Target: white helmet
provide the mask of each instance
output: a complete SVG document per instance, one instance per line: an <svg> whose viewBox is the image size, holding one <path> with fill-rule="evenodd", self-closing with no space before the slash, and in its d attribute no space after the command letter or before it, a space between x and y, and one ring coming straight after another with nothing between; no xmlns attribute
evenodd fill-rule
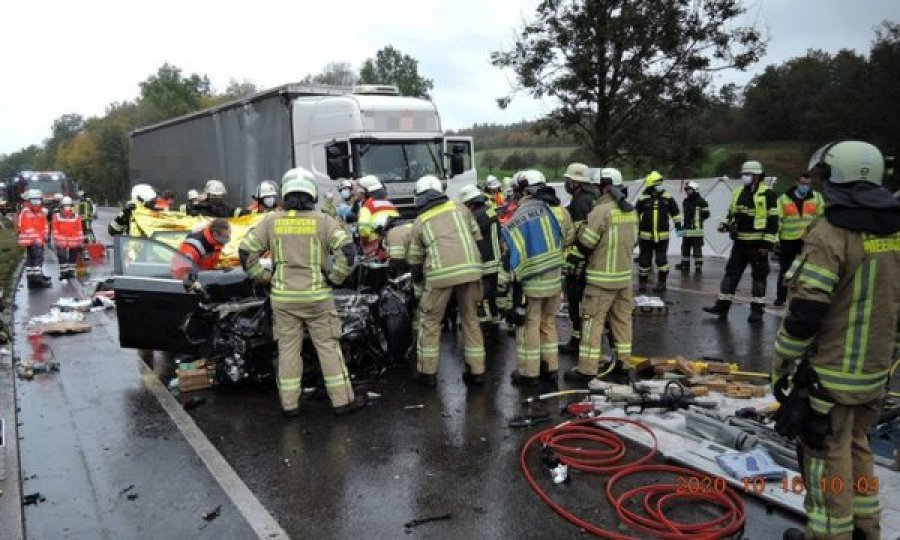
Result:
<svg viewBox="0 0 900 540"><path fill-rule="evenodd" d="M219 197L225 197L227 194L227 190L223 182L219 180L213 179L209 179L206 183L204 190L208 196Z"/></svg>
<svg viewBox="0 0 900 540"><path fill-rule="evenodd" d="M588 182L589 180L587 175L589 167L583 163L575 162L568 165L564 174L564 177L576 182Z"/></svg>
<svg viewBox="0 0 900 540"><path fill-rule="evenodd" d="M368 193L381 189L383 189L383 185L377 176L373 175L366 175L359 179L358 184L360 187Z"/></svg>
<svg viewBox="0 0 900 540"><path fill-rule="evenodd" d="M274 181L268 180L263 180L259 185L257 189L257 198L261 199L261 198L269 196L276 197L278 191L277 186Z"/></svg>
<svg viewBox="0 0 900 540"><path fill-rule="evenodd" d="M199 199L199 194L197 190L193 189L192 189L187 192L187 199L190 200L194 200Z"/></svg>
<svg viewBox="0 0 900 540"><path fill-rule="evenodd" d="M436 177L432 175L425 175L418 180L415 185L415 194L418 195L430 190L439 191L437 192L443 193L443 187L441 181Z"/></svg>
<svg viewBox="0 0 900 540"><path fill-rule="evenodd" d="M461 202L466 203L475 199L479 197L484 197L484 194L476 186L471 184L468 184L461 187L459 191L458 196ZM496 178L493 179L496 181Z"/></svg>
<svg viewBox="0 0 900 540"><path fill-rule="evenodd" d="M751 160L743 163L741 169L741 173L760 175L764 173L763 168L760 162L755 160Z"/></svg>
<svg viewBox="0 0 900 540"><path fill-rule="evenodd" d="M64 196L60 193L55 193L54 196L54 201L58 202L62 201L63 197Z"/></svg>
<svg viewBox="0 0 900 540"><path fill-rule="evenodd" d="M85 196L85 192L83 190L79 190L77 193L77 195L79 198L83 198Z"/></svg>
<svg viewBox="0 0 900 540"><path fill-rule="evenodd" d="M42 193L39 189L33 188L25 191L24 195L24 199L31 201L32 200L42 200Z"/></svg>
<svg viewBox="0 0 900 540"><path fill-rule="evenodd" d="M318 201L318 191L314 176L311 172L304 168L298 167L287 171L282 178L282 185L281 192L283 198L292 193L306 193L310 195L314 201Z"/></svg>
<svg viewBox="0 0 900 540"><path fill-rule="evenodd" d="M73 206L73 202L72 198L68 196L64 196L61 201L61 206Z"/></svg>
<svg viewBox="0 0 900 540"><path fill-rule="evenodd" d="M685 188L689 188L695 191L699 191L699 184L696 182L692 180L693 181L688 181Z"/></svg>
<svg viewBox="0 0 900 540"><path fill-rule="evenodd" d="M141 183L134 186L131 191L131 199L137 201L146 203L151 202L157 197L156 192L153 187L148 184Z"/></svg>
<svg viewBox="0 0 900 540"><path fill-rule="evenodd" d="M352 181L348 179L341 179L338 183L338 188L339 190L344 189L352 189L353 185Z"/></svg>
<svg viewBox="0 0 900 540"><path fill-rule="evenodd" d="M485 188L490 189L500 189L502 185L499 179L495 176L489 175L486 180Z"/></svg>
<svg viewBox="0 0 900 540"><path fill-rule="evenodd" d="M604 179L609 179L612 185L617 187L623 185L623 178L621 172L616 168L606 167L601 169L595 169L591 178L592 183L597 184L602 184Z"/></svg>
<svg viewBox="0 0 900 540"><path fill-rule="evenodd" d="M534 169L522 171L515 174L516 183L519 189L530 188L535 188L546 184L546 179L544 175L541 171Z"/></svg>

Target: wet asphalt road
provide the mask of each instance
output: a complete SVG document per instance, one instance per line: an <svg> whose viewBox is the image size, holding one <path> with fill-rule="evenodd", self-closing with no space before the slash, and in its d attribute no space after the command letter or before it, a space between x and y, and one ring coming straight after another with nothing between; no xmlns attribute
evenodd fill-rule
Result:
<svg viewBox="0 0 900 540"><path fill-rule="evenodd" d="M203 396L207 401L189 414L267 510L293 538L580 538L584 535L545 506L527 486L518 465L518 450L533 430L511 430L505 422L519 411L520 391L509 384L508 375L515 365L514 340L502 334L488 340L489 385L469 390L461 381L461 351L452 334L444 333L438 389L424 389L412 383L404 369L393 370L369 387L383 396L352 417L334 418L327 401L304 402L299 419L282 418L273 389L261 388L230 392L199 392L179 397ZM28 538L253 538L252 530L142 381L135 352L117 348L115 316L112 312L87 316L95 328L91 334L47 339L54 355L64 363L61 373L18 384L24 493L40 491L48 501L24 510ZM634 349L638 356L713 356L739 362L746 369L768 371L777 317L768 313L761 328L748 328L746 305L734 306L729 325L706 317L700 310L713 296L686 291L670 291L666 296L671 305L668 317L636 317ZM604 478L580 476L570 483L553 489L556 498L581 515L615 530L617 521L603 495ZM778 511L769 512L749 497L746 539L772 539L797 520ZM59 290L18 293L17 329L30 314L43 314ZM711 263L701 280L672 273L669 284L686 288L715 289L722 263ZM453 518L406 529L405 522L448 513ZM222 504L222 516L207 525L199 515ZM533 460L535 475L546 484L547 473ZM682 517L695 520L706 511L697 507ZM568 336L568 322L559 318L561 338ZM21 331L17 336L18 354L25 350ZM571 367L572 359L562 357L561 368ZM556 402L547 407L557 420Z"/></svg>

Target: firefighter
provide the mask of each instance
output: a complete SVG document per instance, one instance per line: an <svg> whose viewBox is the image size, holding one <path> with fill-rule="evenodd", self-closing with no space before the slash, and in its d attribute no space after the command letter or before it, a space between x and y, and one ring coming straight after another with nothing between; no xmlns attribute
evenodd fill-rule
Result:
<svg viewBox="0 0 900 540"><path fill-rule="evenodd" d="M483 191L487 201L487 205L491 207L496 211L498 209L504 204L505 200L502 190L502 185L499 179L493 175L488 175L486 179Z"/></svg>
<svg viewBox="0 0 900 540"><path fill-rule="evenodd" d="M171 209L170 202L170 195L172 200L174 200L174 195L172 195L170 191L166 191L156 198L153 203L153 208L158 211L167 211Z"/></svg>
<svg viewBox="0 0 900 540"><path fill-rule="evenodd" d="M681 215L676 202L662 185L663 176L658 171L652 171L645 179L644 191L638 200L635 207L639 220L639 292L645 292L654 260L658 270L656 287L652 288L654 292L665 292L669 267L667 256L669 240L670 220L674 223L676 231L682 231Z"/></svg>
<svg viewBox="0 0 900 540"><path fill-rule="evenodd" d="M404 221L394 218L389 218L385 227L384 240L383 242L388 261L389 269L389 274L393 277L397 277L405 273L409 272L409 265L407 262L408 249L413 225L413 221Z"/></svg>
<svg viewBox="0 0 900 540"><path fill-rule="evenodd" d="M774 305L779 307L785 304L787 296L787 288L784 282L785 274L801 251L803 246L803 236L810 225L816 218L824 213L825 206L823 198L819 192L812 189L810 175L806 173L800 176L796 185L783 194L778 199L778 212L780 221L779 234L779 260L780 268L777 286L777 293Z"/></svg>
<svg viewBox="0 0 900 540"><path fill-rule="evenodd" d="M490 204L488 198L475 185L467 185L460 188L459 199L471 212L479 228L481 240L477 241L482 263L482 280L483 298L480 304L479 320L483 323L499 324L500 320L497 304L497 295L500 252L500 239L499 224L496 211Z"/></svg>
<svg viewBox="0 0 900 540"><path fill-rule="evenodd" d="M78 191L79 201L77 207L77 212L81 222L83 235L86 243L96 243L96 238L93 229L93 222L96 212L96 207L91 198L86 195L84 191Z"/></svg>
<svg viewBox="0 0 900 540"><path fill-rule="evenodd" d="M81 220L74 209L74 204L71 198L66 196L61 201L60 209L52 223L52 237L58 260L60 274L59 281L75 278L78 253L82 250L84 243L84 235Z"/></svg>
<svg viewBox="0 0 900 540"><path fill-rule="evenodd" d="M294 168L283 176L281 192L284 211L268 213L244 238L239 251L242 265L253 280L272 284L270 296L274 319L274 332L279 352L277 382L283 413L288 416L299 415L302 375L302 346L304 335L308 333L316 350L327 391L336 414L350 413L364 406L364 398L356 398L340 347L341 323L336 312L331 285L343 283L348 276L355 252L350 236L335 219L314 209L318 199L318 190L313 174L304 168ZM266 252L272 252L272 259L260 258Z"/></svg>
<svg viewBox="0 0 900 540"><path fill-rule="evenodd" d="M37 189L27 189L24 194L24 202L16 222L16 228L18 232L18 245L26 249L25 271L28 288L43 288L50 287L51 278L43 273L44 252L45 244L49 234L49 229L47 215L42 205L42 192Z"/></svg>
<svg viewBox="0 0 900 540"><path fill-rule="evenodd" d="M805 235L803 250L785 276L791 295L787 313L776 335L775 351L782 360L782 377L776 384L776 396L782 401L777 426L800 437L799 455L806 488L805 503L807 518L805 533L792 528L783 537L793 539L881 539L878 485L868 434L878 421L897 350L900 307L900 205L882 183L885 166L881 152L871 144L858 141L845 141L826 145L814 153L810 161L811 176L822 181L827 203L823 218L815 220ZM789 395L783 392L790 385Z"/></svg>
<svg viewBox="0 0 900 540"><path fill-rule="evenodd" d="M585 286L584 279L584 269L585 259L577 247L573 246L566 250L565 285L565 292L571 324L570 337L568 343L559 346L559 352L566 354L576 354L579 349L581 337L581 328L580 305ZM573 225L573 238L577 238L580 230L594 206L595 196L588 173L588 166L581 163L571 163L567 168L565 174L565 189L572 196L568 208Z"/></svg>
<svg viewBox="0 0 900 540"><path fill-rule="evenodd" d="M223 182L215 179L207 180L204 189L204 198L195 205L198 215L209 217L220 217L224 218L233 217L240 214L240 209L236 209L224 202L227 195L227 190Z"/></svg>
<svg viewBox="0 0 900 540"><path fill-rule="evenodd" d="M277 202L277 194L278 186L274 181L268 180L264 180L258 185L253 201L246 209L246 214L257 214L270 212L278 209Z"/></svg>
<svg viewBox="0 0 900 540"><path fill-rule="evenodd" d="M554 190L547 186L544 175L538 170L526 170L515 175L516 195L521 200L518 208L502 231L505 248L502 259L501 282L508 281L512 294L512 305L508 313L508 321L516 326L517 356L517 369L511 373L512 384L519 386L537 386L541 381L555 385L558 381L558 339L556 327L556 316L559 310L562 277L564 232L550 205L556 198Z"/></svg>
<svg viewBox="0 0 900 540"><path fill-rule="evenodd" d="M632 268L633 250L637 237L638 217L633 207L626 199L621 172L614 168L604 168L599 173L598 181L601 197L581 228L575 246L587 260L585 272L585 296L581 304L583 332L577 367L563 375L566 381L574 383L586 383L598 375L604 328L608 322L615 343L614 360L602 375L634 374L631 360L633 295L632 288Z"/></svg>
<svg viewBox="0 0 900 540"><path fill-rule="evenodd" d="M482 266L477 242L481 240L479 227L471 213L458 203L447 198L440 180L428 174L418 180L415 187L417 217L411 234L408 257L414 282L424 286L418 309L419 329L417 340L417 357L416 380L427 387L435 387L439 361L441 323L451 296L455 297L462 325L466 367L462 378L467 384L484 385L485 355L482 335L477 314L477 305L482 299Z"/></svg>
<svg viewBox="0 0 900 540"><path fill-rule="evenodd" d="M503 183L503 188L502 192L503 196L503 202L498 208L498 219L501 225L505 225L512 217L518 206L514 185L513 178L509 177L505 177Z"/></svg>
<svg viewBox="0 0 900 540"><path fill-rule="evenodd" d="M179 211L187 215L195 216L198 215L196 206L199 200L199 195L198 191L194 189L190 189L187 193L187 203L180 205Z"/></svg>
<svg viewBox="0 0 900 540"><path fill-rule="evenodd" d="M699 185L694 181L688 181L685 187L686 196L682 204L683 228L679 234L682 238L681 251L682 259L678 267L683 273L689 273L691 256L693 253L695 272L702 273L703 259L704 233L704 222L710 217L709 204L699 193Z"/></svg>
<svg viewBox="0 0 900 540"><path fill-rule="evenodd" d="M131 215L136 207L141 206L151 209L156 198L156 192L149 184L139 183L132 187L130 200L108 226L108 232L110 236L125 235L130 235Z"/></svg>
<svg viewBox="0 0 900 540"><path fill-rule="evenodd" d="M387 192L380 180L374 175L363 176L359 181L359 185L365 193L363 202L360 206L357 225L362 247L363 254L367 256L375 256L384 261L385 255L381 247L381 235L379 231L383 228L389 217L399 217L399 213L393 203L387 199Z"/></svg>
<svg viewBox="0 0 900 540"><path fill-rule="evenodd" d="M191 261L192 265L187 264L186 258L174 257L172 263L172 276L177 279L184 279L195 267L199 270L213 270L218 268L223 248L231 241L231 230L229 222L224 218L215 218L212 222L188 234L179 247L179 251Z"/></svg>
<svg viewBox="0 0 900 540"><path fill-rule="evenodd" d="M729 231L734 241L721 283L719 296L714 306L703 307L704 311L725 318L729 311L739 282L746 267L751 266L752 287L751 312L747 322L760 323L764 312L767 281L769 270L768 255L777 239L778 229L778 216L777 197L774 192L764 184L765 174L759 161L748 161L743 164L741 171L743 186L734 191L726 222L720 225L720 231Z"/></svg>

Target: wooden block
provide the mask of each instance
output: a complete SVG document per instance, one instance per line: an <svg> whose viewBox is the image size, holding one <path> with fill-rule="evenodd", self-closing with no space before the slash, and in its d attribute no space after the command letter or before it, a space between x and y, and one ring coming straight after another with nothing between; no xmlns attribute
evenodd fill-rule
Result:
<svg viewBox="0 0 900 540"><path fill-rule="evenodd" d="M726 395L729 397L734 398L746 399L765 396L765 388L761 386L750 385L746 384L729 384L726 391Z"/></svg>
<svg viewBox="0 0 900 540"><path fill-rule="evenodd" d="M679 371L688 377L694 377L699 374L692 364L684 359L680 358L676 360L677 370Z"/></svg>
<svg viewBox="0 0 900 540"><path fill-rule="evenodd" d="M722 393L726 393L728 386L728 382L723 379L710 379L703 384L709 389L707 390Z"/></svg>
<svg viewBox="0 0 900 540"><path fill-rule="evenodd" d="M204 368L205 369L183 370L178 370L177 373L179 384L179 388L181 392L190 392L205 389L210 387L209 376L208 370Z"/></svg>
<svg viewBox="0 0 900 540"><path fill-rule="evenodd" d="M91 326L88 324L83 322L69 321L59 321L57 322L47 323L41 324L35 327L34 332L36 333L48 335L56 335L91 332Z"/></svg>
<svg viewBox="0 0 900 540"><path fill-rule="evenodd" d="M729 374L731 370L729 364L723 363L709 362L707 366L706 372L710 374Z"/></svg>
<svg viewBox="0 0 900 540"><path fill-rule="evenodd" d="M709 387L701 385L691 386L689 391L696 397L703 397L708 396L709 392Z"/></svg>

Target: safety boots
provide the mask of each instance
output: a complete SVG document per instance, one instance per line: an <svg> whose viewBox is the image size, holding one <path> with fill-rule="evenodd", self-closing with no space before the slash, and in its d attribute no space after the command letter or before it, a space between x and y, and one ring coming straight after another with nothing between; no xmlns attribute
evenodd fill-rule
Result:
<svg viewBox="0 0 900 540"><path fill-rule="evenodd" d="M689 261L685 260L682 260L677 267L681 272L686 274L689 273L690 269L690 265Z"/></svg>
<svg viewBox="0 0 900 540"><path fill-rule="evenodd" d="M514 370L511 374L511 383L516 386L523 387L534 387L539 385L539 377L531 377L525 376L520 374L518 370Z"/></svg>
<svg viewBox="0 0 900 540"><path fill-rule="evenodd" d="M657 283L653 290L655 292L665 292L667 288L667 279L668 271L658 271Z"/></svg>
<svg viewBox="0 0 900 540"><path fill-rule="evenodd" d="M764 308L763 304L752 303L751 306L751 312L747 319L749 323L758 323L762 322L763 318Z"/></svg>
<svg viewBox="0 0 900 540"><path fill-rule="evenodd" d="M716 315L721 319L727 318L727 316L731 306L731 302L727 300L717 300L713 306L707 306L702 308L704 312Z"/></svg>
<svg viewBox="0 0 900 540"><path fill-rule="evenodd" d="M639 276L638 287L638 292L640 293L644 293L647 291L647 287L649 279L648 276Z"/></svg>
<svg viewBox="0 0 900 540"><path fill-rule="evenodd" d="M702 273L702 269L703 263L701 262L697 262L699 263L695 263L695 272L696 274L700 274Z"/></svg>

